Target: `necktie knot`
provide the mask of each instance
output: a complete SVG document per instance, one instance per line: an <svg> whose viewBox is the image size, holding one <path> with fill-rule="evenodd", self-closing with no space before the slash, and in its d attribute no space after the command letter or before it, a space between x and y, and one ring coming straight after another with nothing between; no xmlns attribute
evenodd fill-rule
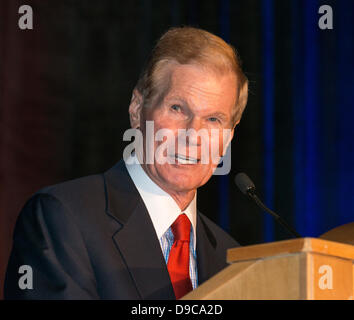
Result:
<svg viewBox="0 0 354 320"><path fill-rule="evenodd" d="M186 214L182 214L178 216L178 217L172 225L171 228L174 236L174 240L176 241L180 240L181 241L190 241L190 230L191 224Z"/></svg>

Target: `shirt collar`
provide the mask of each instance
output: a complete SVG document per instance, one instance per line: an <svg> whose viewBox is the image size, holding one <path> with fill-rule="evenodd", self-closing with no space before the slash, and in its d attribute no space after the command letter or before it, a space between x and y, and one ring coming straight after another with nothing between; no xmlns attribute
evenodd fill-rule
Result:
<svg viewBox="0 0 354 320"><path fill-rule="evenodd" d="M148 211L155 229L155 230L159 240L181 213L185 213L191 222L193 233L193 238L196 239L196 194L191 202L186 209L182 212L177 204L171 196L157 185L145 172L139 163L137 158L133 153L125 162L125 164L129 174L133 181ZM195 241L195 239L193 244L195 250Z"/></svg>

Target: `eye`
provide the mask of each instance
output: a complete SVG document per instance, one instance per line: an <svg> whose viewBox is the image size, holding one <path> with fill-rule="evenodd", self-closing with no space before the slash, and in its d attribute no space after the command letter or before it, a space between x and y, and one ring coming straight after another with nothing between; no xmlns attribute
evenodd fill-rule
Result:
<svg viewBox="0 0 354 320"><path fill-rule="evenodd" d="M172 104L171 109L175 111L180 111L181 109L182 108L178 105L173 105Z"/></svg>
<svg viewBox="0 0 354 320"><path fill-rule="evenodd" d="M207 121L214 122L219 122L219 119L215 117L211 117L207 119L209 120Z"/></svg>

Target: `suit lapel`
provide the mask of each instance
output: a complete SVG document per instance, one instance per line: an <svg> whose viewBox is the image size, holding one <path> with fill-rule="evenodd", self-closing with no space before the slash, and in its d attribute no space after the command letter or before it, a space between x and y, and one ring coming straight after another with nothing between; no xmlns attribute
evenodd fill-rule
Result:
<svg viewBox="0 0 354 320"><path fill-rule="evenodd" d="M198 284L200 285L218 272L226 266L225 257L219 255L216 249L217 241L213 234L199 212L198 211L197 218L197 243L196 247L197 253Z"/></svg>
<svg viewBox="0 0 354 320"><path fill-rule="evenodd" d="M113 236L113 240L125 263L135 284L137 291L142 299L175 299L174 293L166 265L157 236L148 212L126 169L123 161L120 161L117 165L105 173L106 197L107 203L106 212L110 216L117 222L117 227Z"/></svg>

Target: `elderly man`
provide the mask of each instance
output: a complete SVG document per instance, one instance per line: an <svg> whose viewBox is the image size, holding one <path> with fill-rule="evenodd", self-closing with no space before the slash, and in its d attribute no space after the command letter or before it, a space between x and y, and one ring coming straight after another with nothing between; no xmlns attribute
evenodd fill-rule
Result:
<svg viewBox="0 0 354 320"><path fill-rule="evenodd" d="M234 128L240 120L247 101L248 82L241 69L239 60L233 48L218 37L200 29L185 27L171 29L160 38L134 90L129 108L131 126L143 134L143 148L129 153L128 157L103 174L86 177L42 189L29 200L20 215L15 228L14 243L7 271L5 285L5 298L20 299L178 299L226 267L226 249L238 246L237 242L210 220L196 209L196 189L208 181L216 168L218 161L212 161L215 157L220 159L232 137ZM24 282L25 272L19 268L25 265L33 280L30 284ZM160 130L168 130L168 139L155 139ZM184 136L184 148L181 148L181 130L193 132ZM147 134L148 123L153 124L153 137ZM202 143L201 131L206 133L207 143ZM152 161L148 161L147 150L153 151ZM202 154L210 155L209 161L202 161ZM169 145L162 149L167 140Z"/></svg>

